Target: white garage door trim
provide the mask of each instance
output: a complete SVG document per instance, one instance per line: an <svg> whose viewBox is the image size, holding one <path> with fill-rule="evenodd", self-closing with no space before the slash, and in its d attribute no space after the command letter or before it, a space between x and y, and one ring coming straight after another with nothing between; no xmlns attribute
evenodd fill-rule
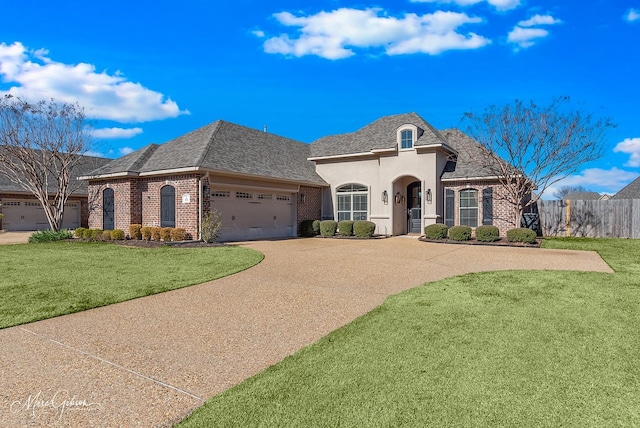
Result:
<svg viewBox="0 0 640 428"><path fill-rule="evenodd" d="M2 221L3 229L10 231L24 231L45 230L50 228L45 214L40 202L34 199L4 199L2 202L2 210L4 217ZM79 227L80 223L80 201L69 201L65 206L62 228L73 229Z"/></svg>

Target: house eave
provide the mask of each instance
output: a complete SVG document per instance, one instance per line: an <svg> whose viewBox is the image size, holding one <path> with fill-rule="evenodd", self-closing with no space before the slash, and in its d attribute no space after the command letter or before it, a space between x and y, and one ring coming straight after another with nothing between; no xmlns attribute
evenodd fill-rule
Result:
<svg viewBox="0 0 640 428"><path fill-rule="evenodd" d="M182 167L184 168L179 168L160 170L148 171L139 173L139 176L142 177L162 175L180 174L196 172L204 172L200 167Z"/></svg>
<svg viewBox="0 0 640 428"><path fill-rule="evenodd" d="M306 159L309 161L335 160L347 159L352 158L358 158L375 156L376 154L381 153L388 151L395 151L395 149L380 149L374 150L368 152L364 152L347 154L337 155L324 156L312 157Z"/></svg>
<svg viewBox="0 0 640 428"><path fill-rule="evenodd" d="M458 154L458 152L450 146L446 144L442 143L438 143L434 144L422 145L417 145L413 147L417 150L415 151L420 151L430 149L443 149L443 150L453 154Z"/></svg>
<svg viewBox="0 0 640 428"><path fill-rule="evenodd" d="M112 178L133 177L138 176L138 173L133 172L129 171L121 172L107 174L103 174L84 176L77 177L77 180L85 180L106 179Z"/></svg>
<svg viewBox="0 0 640 428"><path fill-rule="evenodd" d="M441 178L441 180L439 181L446 182L469 181L490 180L498 180L501 178L497 176L476 176L474 177L469 177L447 178Z"/></svg>
<svg viewBox="0 0 640 428"><path fill-rule="evenodd" d="M217 169L208 169L206 170L212 177L217 175L237 178L252 179L256 180L286 183L316 187L329 187L328 183L315 182L311 181L290 179L277 177L269 177L259 174L255 174L243 173L225 170Z"/></svg>

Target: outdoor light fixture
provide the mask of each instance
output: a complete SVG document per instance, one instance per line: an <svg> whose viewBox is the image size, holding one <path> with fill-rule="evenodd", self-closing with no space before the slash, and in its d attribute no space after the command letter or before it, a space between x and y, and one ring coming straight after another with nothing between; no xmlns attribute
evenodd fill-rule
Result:
<svg viewBox="0 0 640 428"><path fill-rule="evenodd" d="M395 194L395 202L396 204L400 204L402 199L402 196L399 191Z"/></svg>
<svg viewBox="0 0 640 428"><path fill-rule="evenodd" d="M385 189L382 193L382 202L385 204L389 203L388 202L388 193Z"/></svg>
<svg viewBox="0 0 640 428"><path fill-rule="evenodd" d="M428 188L426 194L426 201L429 203L433 202L432 201L432 193L430 188Z"/></svg>
<svg viewBox="0 0 640 428"><path fill-rule="evenodd" d="M302 193L300 195L300 203L304 204L306 199L305 195L306 194Z"/></svg>

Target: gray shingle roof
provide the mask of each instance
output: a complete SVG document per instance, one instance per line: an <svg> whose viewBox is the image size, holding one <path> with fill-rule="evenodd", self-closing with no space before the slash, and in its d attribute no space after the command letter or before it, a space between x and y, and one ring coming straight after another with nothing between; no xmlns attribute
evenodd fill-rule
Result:
<svg viewBox="0 0 640 428"><path fill-rule="evenodd" d="M564 199L567 200L599 200L601 197L600 193L588 191L586 192L572 192L566 195Z"/></svg>
<svg viewBox="0 0 640 428"><path fill-rule="evenodd" d="M640 199L640 176L626 186L613 196L613 199Z"/></svg>
<svg viewBox="0 0 640 428"><path fill-rule="evenodd" d="M402 114L383 117L354 132L324 137L314 141L311 145L311 157L321 157L370 152L372 150L390 149L397 147L396 130L400 127L408 124L415 125L418 129L418 138L414 146L423 146L433 144L447 144L445 138L434 128L415 113Z"/></svg>
<svg viewBox="0 0 640 428"><path fill-rule="evenodd" d="M304 143L242 126L219 120L161 145L150 145L146 147L114 161L104 167L92 172L92 176L122 173L126 172L135 174L184 168L198 168L202 170L224 171L278 179L283 179L310 183L327 184L315 173L315 165L306 159L310 156L310 146Z"/></svg>
<svg viewBox="0 0 640 428"><path fill-rule="evenodd" d="M447 144L458 152L457 160L448 162L442 175L441 179L461 179L472 178L489 177L496 176L490 167L485 164L482 160L484 156L482 146L468 135L457 129L456 128L439 131L449 143Z"/></svg>

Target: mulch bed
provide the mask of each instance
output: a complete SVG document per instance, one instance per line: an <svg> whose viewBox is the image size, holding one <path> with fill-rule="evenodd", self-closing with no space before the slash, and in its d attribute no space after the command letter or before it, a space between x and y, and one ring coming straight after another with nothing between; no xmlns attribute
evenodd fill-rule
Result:
<svg viewBox="0 0 640 428"><path fill-rule="evenodd" d="M442 239L438 240L428 239L426 237L422 236L418 239L423 242L436 243L456 244L469 245L494 246L519 247L536 248L540 248L542 240L537 238L536 243L532 244L519 242L510 242L503 238L497 241L491 242L486 242L478 241L474 239L465 241L457 241L449 239Z"/></svg>
<svg viewBox="0 0 640 428"><path fill-rule="evenodd" d="M118 245L133 247L152 248L162 247L185 248L210 247L218 247L229 246L226 244L217 242L209 243L202 241L178 241L174 242L170 241L167 242L161 241L133 240L124 240L120 241L108 241Z"/></svg>
<svg viewBox="0 0 640 428"><path fill-rule="evenodd" d="M352 239L361 240L382 239L388 238L391 236L387 235L375 235L375 234L370 237L345 236L337 234L333 236L329 236L315 235L314 238L331 239Z"/></svg>

